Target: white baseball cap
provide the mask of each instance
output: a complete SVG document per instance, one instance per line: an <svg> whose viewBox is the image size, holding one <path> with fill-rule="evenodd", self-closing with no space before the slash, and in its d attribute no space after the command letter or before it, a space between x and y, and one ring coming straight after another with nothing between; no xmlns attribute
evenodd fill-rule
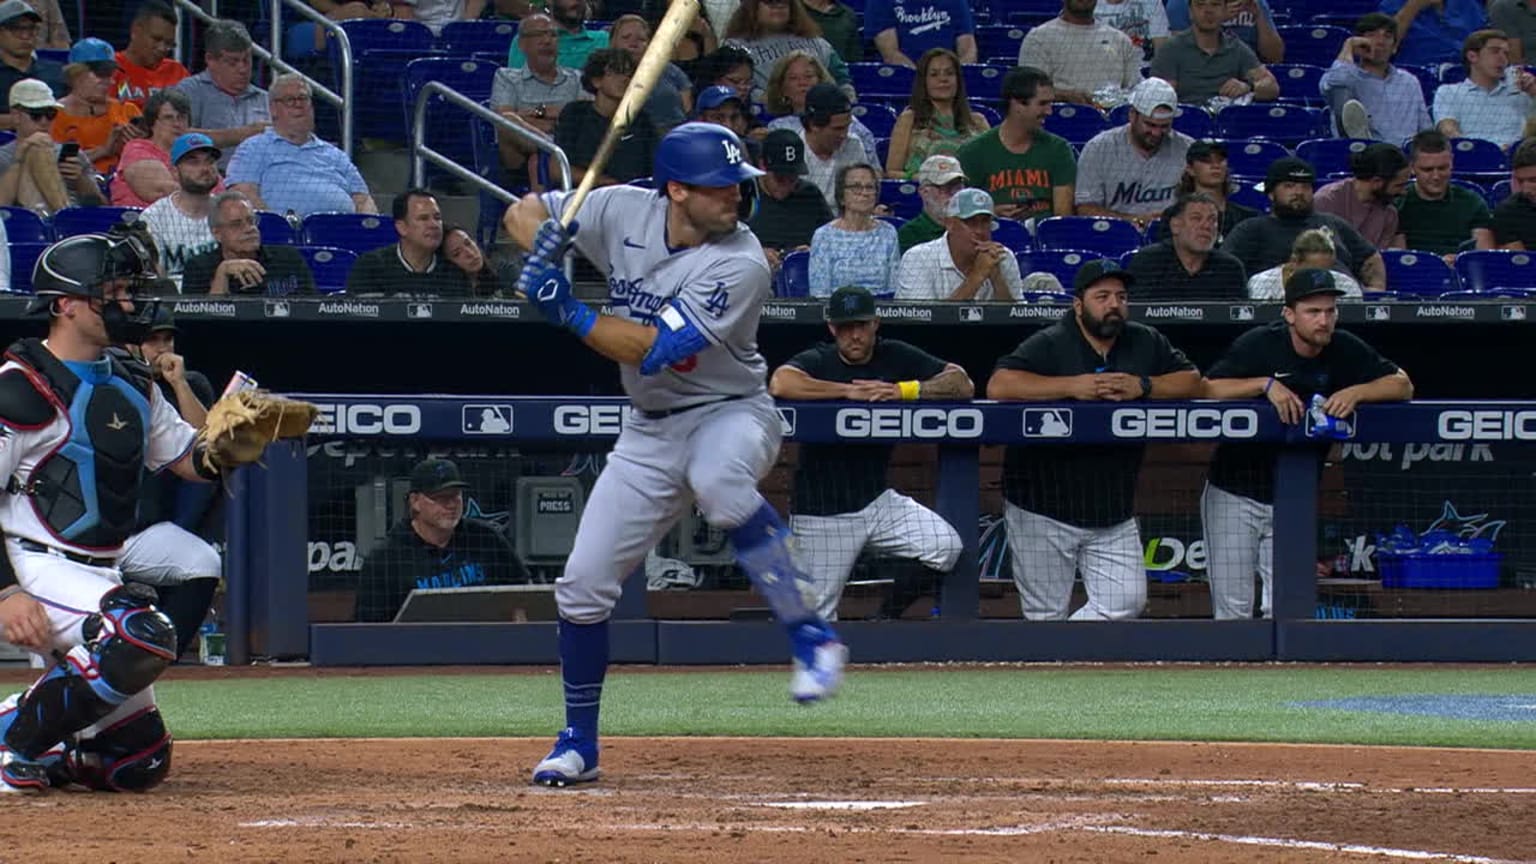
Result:
<svg viewBox="0 0 1536 864"><path fill-rule="evenodd" d="M919 183L937 186L943 186L957 179L965 178L965 174L958 160L952 155L936 154L928 157L922 162L916 176Z"/></svg>
<svg viewBox="0 0 1536 864"><path fill-rule="evenodd" d="M1175 89L1165 80L1154 76L1141 81L1132 90L1129 96L1129 103L1139 114L1159 120L1171 119L1175 115L1178 104L1178 99Z"/></svg>
<svg viewBox="0 0 1536 864"><path fill-rule="evenodd" d="M51 108L57 109L62 106L55 98L50 87L42 81L34 78L27 78L15 82L9 92L9 106L38 110Z"/></svg>

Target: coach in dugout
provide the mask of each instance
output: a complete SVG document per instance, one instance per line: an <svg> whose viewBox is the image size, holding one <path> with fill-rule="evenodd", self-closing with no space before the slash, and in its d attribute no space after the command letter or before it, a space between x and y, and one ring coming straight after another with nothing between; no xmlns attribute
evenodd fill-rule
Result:
<svg viewBox="0 0 1536 864"><path fill-rule="evenodd" d="M1332 418L1349 418L1359 403L1407 400L1413 396L1413 384L1405 372L1354 334L1337 329L1337 298L1345 293L1329 270L1307 268L1294 272L1284 285L1284 320L1253 328L1238 338L1207 373L1202 395L1219 399L1268 399L1284 424L1315 427L1320 418L1307 416L1314 395L1326 397L1321 410ZM1255 572L1262 582L1261 614L1271 617L1273 546L1273 485L1276 445L1222 442L1214 454L1201 504L1213 614L1218 619L1252 618ZM1319 472L1330 444L1328 436L1318 436L1317 463Z"/></svg>
<svg viewBox="0 0 1536 864"><path fill-rule="evenodd" d="M963 549L959 534L941 516L916 501L887 487L886 477L892 446L808 444L800 446L790 521L799 552L812 578L816 613L834 621L840 596L857 558L866 546L890 556L916 560L930 569L945 574L953 568ZM969 400L974 394L974 385L962 367L934 357L908 343L878 337L879 323L874 296L862 287L844 286L831 293L824 314L833 340L802 351L772 373L769 392L778 399L886 402L924 400Z"/></svg>
<svg viewBox="0 0 1536 864"><path fill-rule="evenodd" d="M1081 573L1088 602L1070 616L1070 620L1118 620L1139 617L1147 600L1147 587L1140 536L1134 513L1134 499L1144 444L1042 446L1034 442L1007 447L1003 471L1004 515L1014 575L1024 617L1029 620L1067 620L1076 573ZM987 398L1028 402L1072 400L1124 402L1152 399L1189 399L1201 393L1201 378L1195 366L1156 329L1127 319L1128 291L1135 280L1114 261L1103 259L1085 264L1075 277L1073 312L1051 326L1035 332L999 362L987 385ZM1038 438L1066 438L1071 428L1061 410L1024 411L1024 434Z"/></svg>

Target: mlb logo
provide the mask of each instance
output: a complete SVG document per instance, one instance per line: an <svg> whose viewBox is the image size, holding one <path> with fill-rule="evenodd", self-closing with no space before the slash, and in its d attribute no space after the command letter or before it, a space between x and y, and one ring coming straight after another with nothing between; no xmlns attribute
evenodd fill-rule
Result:
<svg viewBox="0 0 1536 864"><path fill-rule="evenodd" d="M1506 305L1501 308L1501 319L1508 321L1525 321L1527 316L1526 306L1522 305Z"/></svg>
<svg viewBox="0 0 1536 864"><path fill-rule="evenodd" d="M433 316L433 308L432 303L416 302L407 304L407 317L411 319L431 319Z"/></svg>
<svg viewBox="0 0 1536 864"><path fill-rule="evenodd" d="M1374 305L1376 306L1368 306L1366 310L1366 318L1370 321L1388 321L1391 317L1391 310L1389 306Z"/></svg>
<svg viewBox="0 0 1536 864"><path fill-rule="evenodd" d="M959 321L969 323L978 323L983 321L983 311L981 307L973 306L959 307Z"/></svg>
<svg viewBox="0 0 1536 864"><path fill-rule="evenodd" d="M1023 436L1034 438L1068 438L1072 436L1073 422L1072 409L1049 409L1037 408L1023 410Z"/></svg>
<svg viewBox="0 0 1536 864"><path fill-rule="evenodd" d="M285 318L289 317L291 313L290 304L286 301L273 301L269 300L264 302L264 315L268 318Z"/></svg>
<svg viewBox="0 0 1536 864"><path fill-rule="evenodd" d="M461 430L464 435L502 435L511 433L512 429L513 411L512 406L504 404L468 404L462 407L462 419Z"/></svg>
<svg viewBox="0 0 1536 864"><path fill-rule="evenodd" d="M796 409L780 407L776 409L780 420L782 436L786 437L794 437L796 429Z"/></svg>
<svg viewBox="0 0 1536 864"><path fill-rule="evenodd" d="M1242 305L1230 307L1230 318L1234 321L1251 321L1255 319L1256 315L1254 306L1250 305Z"/></svg>

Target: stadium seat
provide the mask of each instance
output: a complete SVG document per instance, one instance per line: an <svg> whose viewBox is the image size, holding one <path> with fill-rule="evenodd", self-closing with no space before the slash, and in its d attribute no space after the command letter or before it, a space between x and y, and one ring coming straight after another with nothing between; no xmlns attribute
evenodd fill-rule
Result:
<svg viewBox="0 0 1536 864"><path fill-rule="evenodd" d="M1453 174L1457 176L1478 177L1485 177L1492 181L1508 175L1509 167L1506 155L1498 145L1490 141L1474 138L1457 138L1452 140L1453 160Z"/></svg>
<svg viewBox="0 0 1536 864"><path fill-rule="evenodd" d="M1536 254L1522 251L1490 250L1478 250L1460 253L1457 257L1455 271L1465 289L1482 293L1508 288L1523 289L1536 288Z"/></svg>
<svg viewBox="0 0 1536 864"><path fill-rule="evenodd" d="M1476 194L1485 201L1489 200L1492 194L1489 188L1481 183L1475 181L1462 178L1452 177L1450 181L1452 185L1461 187ZM1489 203L1490 208L1496 205ZM1409 186L1413 185L1411 180Z"/></svg>
<svg viewBox="0 0 1536 864"><path fill-rule="evenodd" d="M1416 250L1382 249L1380 253L1385 264L1388 289L1399 294L1439 296L1443 292L1460 289L1455 271L1438 256L1433 253Z"/></svg>
<svg viewBox="0 0 1536 864"><path fill-rule="evenodd" d="M1467 70L1462 62L1445 62L1434 66L1440 84L1455 84L1464 81L1467 76Z"/></svg>
<svg viewBox="0 0 1536 864"><path fill-rule="evenodd" d="M1125 252L1139 248L1145 242L1142 234L1132 222L1115 218L1102 218L1082 216L1049 217L1036 224L1035 234L1038 246L1043 249L1090 251L1106 257L1117 258Z"/></svg>
<svg viewBox="0 0 1536 864"><path fill-rule="evenodd" d="M918 185L916 181L904 180L882 179L879 203L886 205L893 214L903 219L915 218L922 210L922 202L918 192Z"/></svg>
<svg viewBox="0 0 1536 864"><path fill-rule="evenodd" d="M1216 126L1220 137L1239 140L1262 138L1283 142L1289 147L1304 139L1330 137L1330 128L1322 109L1280 104L1231 105L1216 115Z"/></svg>
<svg viewBox="0 0 1536 864"><path fill-rule="evenodd" d="M978 113L985 117L991 127L995 127L1001 123L1001 115L994 108L972 101L971 106L973 113Z"/></svg>
<svg viewBox="0 0 1536 864"><path fill-rule="evenodd" d="M1258 140L1252 141L1225 141L1230 175L1264 178L1267 174L1269 165L1276 160L1291 154L1283 145L1273 141Z"/></svg>
<svg viewBox="0 0 1536 864"><path fill-rule="evenodd" d="M1512 185L1510 179L1503 179L1493 184L1488 191L1489 207L1494 207L1508 198L1513 194Z"/></svg>
<svg viewBox="0 0 1536 864"><path fill-rule="evenodd" d="M867 93L892 94L906 96L910 95L914 79L914 70L910 68L875 62L847 63L851 82L858 93L862 96Z"/></svg>
<svg viewBox="0 0 1536 864"><path fill-rule="evenodd" d="M1001 244L1012 252L1026 251L1032 247L1032 240L1028 230L1023 223L1010 218L996 217L991 239Z"/></svg>
<svg viewBox="0 0 1536 864"><path fill-rule="evenodd" d="M1285 59L1292 64L1307 64L1326 68L1335 60L1343 44L1350 36L1350 31L1342 27L1326 26L1282 26L1275 29L1285 44Z"/></svg>
<svg viewBox="0 0 1536 864"><path fill-rule="evenodd" d="M778 296L789 298L804 298L809 296L809 252L801 250L790 253L783 258L776 292Z"/></svg>
<svg viewBox="0 0 1536 864"><path fill-rule="evenodd" d="M1103 257L1100 253L1083 250L1055 249L1037 249L1033 251L1016 253L1016 258L1022 277L1034 272L1046 272L1056 276L1064 288L1070 291L1077 271L1083 263Z"/></svg>
<svg viewBox="0 0 1536 864"><path fill-rule="evenodd" d="M45 242L17 242L13 241L9 244L10 266L10 293L23 294L32 294L32 278L36 261L49 244Z"/></svg>
<svg viewBox="0 0 1536 864"><path fill-rule="evenodd" d="M294 227L284 215L269 211L258 211L256 214L262 245L292 245L296 243L298 238Z"/></svg>
<svg viewBox="0 0 1536 864"><path fill-rule="evenodd" d="M29 209L21 207L0 207L0 220L3 220L7 240L11 243L47 243L53 240L53 231L49 224L37 213Z"/></svg>
<svg viewBox="0 0 1536 864"><path fill-rule="evenodd" d="M1498 288L1482 292L1465 290L1461 290L1442 293L1435 299L1445 301L1469 301L1493 299L1503 299L1536 300L1536 289Z"/></svg>
<svg viewBox="0 0 1536 864"><path fill-rule="evenodd" d="M977 42L978 54L981 58L1009 58L1010 62L1016 62L1026 30L1022 27L1003 24L977 26L974 34Z"/></svg>
<svg viewBox="0 0 1536 864"><path fill-rule="evenodd" d="M70 207L59 211L53 215L54 235L59 239L80 234L105 232L113 225L121 221L133 221L141 211L136 208L105 206L96 207Z"/></svg>
<svg viewBox="0 0 1536 864"><path fill-rule="evenodd" d="M402 70L410 61L434 55L434 38L430 29L418 22L392 19L353 19L337 22L347 34L353 55L354 77L354 137L403 141L408 137L409 127L401 125L401 105L405 90ZM340 58L336 40L331 40L330 58L333 68L340 68Z"/></svg>
<svg viewBox="0 0 1536 864"><path fill-rule="evenodd" d="M357 256L354 252L345 249L319 246L304 246L299 248L311 270L317 291L322 294L339 293L345 290L348 276Z"/></svg>
<svg viewBox="0 0 1536 864"><path fill-rule="evenodd" d="M1320 106L1325 104L1320 88L1320 82L1326 67L1299 63L1288 63L1272 64L1267 67L1276 78L1280 88L1280 98L1288 100L1297 101Z"/></svg>
<svg viewBox="0 0 1536 864"><path fill-rule="evenodd" d="M34 52L37 59L55 62L61 65L68 64L69 49L56 49L38 48Z"/></svg>
<svg viewBox="0 0 1536 864"><path fill-rule="evenodd" d="M876 138L876 152L874 156L877 166L883 170L888 161L890 144L890 138Z"/></svg>
<svg viewBox="0 0 1536 864"><path fill-rule="evenodd" d="M472 55L478 53L495 54L499 56L498 63L504 64L517 31L517 23L509 21L475 20L455 20L445 24L439 36L439 44L446 53L453 55Z"/></svg>
<svg viewBox="0 0 1536 864"><path fill-rule="evenodd" d="M1256 189L1257 184L1262 182L1262 178L1233 178L1234 188L1229 194L1228 199L1236 203L1268 213L1273 203L1266 193Z"/></svg>
<svg viewBox="0 0 1536 864"><path fill-rule="evenodd" d="M1000 98L1002 78L1011 67L989 64L962 64L962 72L968 97L974 100L994 101Z"/></svg>
<svg viewBox="0 0 1536 864"><path fill-rule="evenodd" d="M1398 68L1411 74L1419 81L1422 94L1427 104L1433 97L1435 90L1440 84L1438 72L1435 68L1415 65L1400 65Z"/></svg>
<svg viewBox="0 0 1536 864"><path fill-rule="evenodd" d="M1182 104L1177 108L1173 124L1174 129L1195 139L1203 139L1212 137L1214 133L1214 122L1209 112L1200 106L1189 104ZM1130 107L1127 103L1113 109L1108 115L1108 121L1111 128L1128 123Z"/></svg>
<svg viewBox="0 0 1536 864"><path fill-rule="evenodd" d="M877 139L889 139L897 121L898 113L887 105L867 102L852 106L852 115L865 125Z"/></svg>
<svg viewBox="0 0 1536 864"><path fill-rule="evenodd" d="M1352 174L1350 162L1352 156L1376 141L1366 139L1332 138L1321 138L1302 141L1296 148L1295 155L1311 164L1320 177L1338 174Z"/></svg>
<svg viewBox="0 0 1536 864"><path fill-rule="evenodd" d="M409 134L414 134L414 116L419 95L428 82L438 82L461 94L477 104L484 104L489 100L495 75L499 65L483 61L453 57L449 58L428 58L412 61L406 64L403 115ZM426 109L426 145L461 166L475 164L474 134L466 134L466 124L480 120L457 106L450 105L439 95L434 95L428 102ZM442 173L429 163L427 167L429 181Z"/></svg>
<svg viewBox="0 0 1536 864"><path fill-rule="evenodd" d="M304 218L302 232L304 245L341 248L360 253L396 243L400 239L389 216L382 216L347 213L317 213Z"/></svg>
<svg viewBox="0 0 1536 864"><path fill-rule="evenodd" d="M1053 104L1053 112L1044 118L1044 128L1075 145L1080 146L1102 131L1111 127L1108 119L1096 107L1058 102Z"/></svg>

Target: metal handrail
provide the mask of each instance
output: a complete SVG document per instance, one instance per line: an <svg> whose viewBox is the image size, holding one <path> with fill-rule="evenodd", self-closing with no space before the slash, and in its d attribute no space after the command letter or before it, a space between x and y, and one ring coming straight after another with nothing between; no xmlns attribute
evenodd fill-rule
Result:
<svg viewBox="0 0 1536 864"><path fill-rule="evenodd" d="M339 110L341 122L341 149L350 157L352 153L353 109L353 66L350 42L343 28L298 0L271 0L272 29L270 50L258 44L252 46L252 54L282 73L298 74L306 80L315 94ZM337 41L340 58L341 94L337 93L281 59L281 33L280 10L285 5L290 6L304 17L308 17L330 33ZM216 3L212 13L203 10L191 0L174 0L176 5L207 25L218 21Z"/></svg>

